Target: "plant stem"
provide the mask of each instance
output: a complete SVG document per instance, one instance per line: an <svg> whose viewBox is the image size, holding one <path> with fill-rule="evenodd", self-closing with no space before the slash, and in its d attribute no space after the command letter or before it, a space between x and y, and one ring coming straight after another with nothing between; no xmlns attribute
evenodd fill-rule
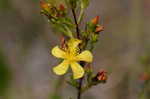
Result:
<svg viewBox="0 0 150 99"><path fill-rule="evenodd" d="M83 78L82 77L79 81L78 94L77 99L81 99L81 93L82 89L81 91L82 87Z"/></svg>
<svg viewBox="0 0 150 99"><path fill-rule="evenodd" d="M80 39L80 32L79 25L78 25L76 13L74 8L71 8L74 20L76 26L76 30L77 38ZM77 99L81 99L81 97L82 91L81 93L82 89L82 84L84 77L83 77L79 79L79 84L78 91L77 95L78 93L77 98ZM83 66L84 68L85 63L80 63L82 67Z"/></svg>
<svg viewBox="0 0 150 99"><path fill-rule="evenodd" d="M80 32L79 25L78 24L76 15L75 10L74 8L70 9L72 10L72 15L73 13L74 20L76 27L77 38L80 39Z"/></svg>
<svg viewBox="0 0 150 99"><path fill-rule="evenodd" d="M77 99L81 99L82 89L82 85L84 77L83 75L83 77L79 79L79 81L78 94ZM87 64L84 62L80 62L80 64L84 69L84 66Z"/></svg>

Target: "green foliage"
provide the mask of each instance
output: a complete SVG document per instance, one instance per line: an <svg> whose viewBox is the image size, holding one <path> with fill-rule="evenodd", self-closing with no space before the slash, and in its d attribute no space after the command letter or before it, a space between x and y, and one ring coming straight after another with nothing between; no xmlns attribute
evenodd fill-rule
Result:
<svg viewBox="0 0 150 99"><path fill-rule="evenodd" d="M49 22L52 26L54 30L54 31L59 32L68 37L73 37L73 33L72 32L75 27L75 26L72 21L71 18L70 19L67 15L66 8L65 9L64 5L61 5L61 7L64 7L61 9L59 8L60 6L58 7L55 6L48 3L44 3L46 2L42 3L41 2L41 6L42 8L41 13L47 17Z"/></svg>
<svg viewBox="0 0 150 99"><path fill-rule="evenodd" d="M53 21L54 25L53 23L52 25L54 29L55 30L56 30L61 33L64 33L62 34L69 37L73 37L73 33L72 33L71 29L73 29L74 25L73 25L71 20L68 18L59 18L56 20L52 20L51 19L51 23Z"/></svg>
<svg viewBox="0 0 150 99"><path fill-rule="evenodd" d="M73 76L71 76L69 81L67 81L68 84L76 88L80 87L79 86L79 85L78 81L73 79Z"/></svg>
<svg viewBox="0 0 150 99"><path fill-rule="evenodd" d="M88 7L89 5L89 0L81 0L81 9L84 9Z"/></svg>
<svg viewBox="0 0 150 99"><path fill-rule="evenodd" d="M45 0L48 2L55 5L64 4L65 2L65 0Z"/></svg>
<svg viewBox="0 0 150 99"><path fill-rule="evenodd" d="M80 0L66 0L66 3L70 5L70 7L75 9L77 6Z"/></svg>

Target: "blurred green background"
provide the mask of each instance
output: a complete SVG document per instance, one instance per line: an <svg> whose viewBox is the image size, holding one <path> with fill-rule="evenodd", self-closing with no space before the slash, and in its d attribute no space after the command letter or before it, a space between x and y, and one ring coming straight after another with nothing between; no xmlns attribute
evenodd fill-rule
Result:
<svg viewBox="0 0 150 99"><path fill-rule="evenodd" d="M0 0L0 99L61 99L69 99L69 96L76 97L76 90L69 86L63 82L63 78L59 78L51 72L51 68L57 64L55 58L50 55L50 50L54 45L58 44L59 40L56 35L54 35L46 19L42 16L40 14L39 0ZM96 46L94 54L95 56L93 65L96 73L100 69L106 69L109 75L107 83L95 87L90 90L83 95L83 99L150 99L150 82L146 83L143 79L139 79L139 75L140 75L146 72L150 74L150 27L150 15L149 11L150 7L150 0L91 0L91 3L89 7L86 11L85 21L90 20L97 15L101 16L101 24L103 24L106 30L101 34L100 38L100 42ZM56 91L58 93L55 96Z"/></svg>

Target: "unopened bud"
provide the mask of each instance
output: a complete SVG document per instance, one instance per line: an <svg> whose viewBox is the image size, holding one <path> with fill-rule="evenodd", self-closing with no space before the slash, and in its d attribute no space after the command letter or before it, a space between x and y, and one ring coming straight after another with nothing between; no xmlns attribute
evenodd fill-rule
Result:
<svg viewBox="0 0 150 99"><path fill-rule="evenodd" d="M62 4L59 5L59 10L62 11L64 11L65 10L65 6Z"/></svg>
<svg viewBox="0 0 150 99"><path fill-rule="evenodd" d="M97 16L91 20L92 23L96 25L97 23L98 25L99 20L99 16Z"/></svg>
<svg viewBox="0 0 150 99"><path fill-rule="evenodd" d="M46 1L43 1L41 0L40 3L41 8L46 11L49 12L50 8L50 4L45 2Z"/></svg>
<svg viewBox="0 0 150 99"><path fill-rule="evenodd" d="M102 70L100 70L92 79L92 84L95 85L99 84L100 83L106 83L107 79L108 78L106 73L108 73L106 71Z"/></svg>
<svg viewBox="0 0 150 99"><path fill-rule="evenodd" d="M97 73L96 77L98 81L106 81L107 79L107 72L103 70L101 70Z"/></svg>
<svg viewBox="0 0 150 99"><path fill-rule="evenodd" d="M97 26L95 31L96 33L104 31L104 27L102 26Z"/></svg>

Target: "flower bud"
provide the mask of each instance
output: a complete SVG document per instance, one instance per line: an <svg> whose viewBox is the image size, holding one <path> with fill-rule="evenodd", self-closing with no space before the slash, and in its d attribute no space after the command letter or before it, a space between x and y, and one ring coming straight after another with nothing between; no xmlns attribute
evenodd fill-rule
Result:
<svg viewBox="0 0 150 99"><path fill-rule="evenodd" d="M97 16L91 20L92 24L96 25L97 23L98 25L99 20L99 16Z"/></svg>
<svg viewBox="0 0 150 99"><path fill-rule="evenodd" d="M40 3L41 8L46 11L49 12L50 8L50 4L45 2L46 1L43 1L41 0Z"/></svg>
<svg viewBox="0 0 150 99"><path fill-rule="evenodd" d="M65 6L62 4L59 5L59 10L62 11L64 11L65 10Z"/></svg>
<svg viewBox="0 0 150 99"><path fill-rule="evenodd" d="M107 73L106 75L107 72L103 70L101 71L99 71L97 75L97 79L100 81L106 81L107 79Z"/></svg>
<svg viewBox="0 0 150 99"><path fill-rule="evenodd" d="M100 70L94 78L96 81L106 81L107 79L107 73L106 75L107 72L103 70Z"/></svg>
<svg viewBox="0 0 150 99"><path fill-rule="evenodd" d="M100 70L92 79L92 85L96 85L102 83L106 83L107 77L107 73L106 75L107 72L103 70Z"/></svg>
<svg viewBox="0 0 150 99"><path fill-rule="evenodd" d="M104 31L104 27L102 26L97 26L95 31L96 33Z"/></svg>
<svg viewBox="0 0 150 99"><path fill-rule="evenodd" d="M64 5L62 4L61 3L57 9L58 10L56 15L58 16L56 17L62 17L66 15L66 9Z"/></svg>

